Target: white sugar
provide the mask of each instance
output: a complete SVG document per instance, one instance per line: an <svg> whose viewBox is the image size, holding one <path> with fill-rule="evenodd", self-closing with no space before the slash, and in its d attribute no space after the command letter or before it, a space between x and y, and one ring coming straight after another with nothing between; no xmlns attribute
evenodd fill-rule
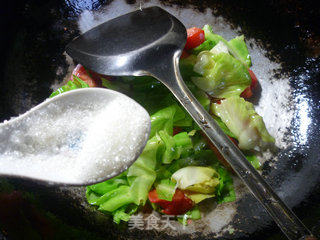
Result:
<svg viewBox="0 0 320 240"><path fill-rule="evenodd" d="M0 132L0 172L6 174L15 173L31 177L36 176L54 182L61 182L76 183L80 181L86 183L103 180L125 169L137 157L141 150L141 146L147 139L150 126L150 120L146 111L132 100L122 95L103 100L93 104L89 103L85 104L70 103L66 106L61 106L51 102L48 106L48 111L42 110L36 113L29 114L25 121L15 121L12 126L2 125Z"/></svg>

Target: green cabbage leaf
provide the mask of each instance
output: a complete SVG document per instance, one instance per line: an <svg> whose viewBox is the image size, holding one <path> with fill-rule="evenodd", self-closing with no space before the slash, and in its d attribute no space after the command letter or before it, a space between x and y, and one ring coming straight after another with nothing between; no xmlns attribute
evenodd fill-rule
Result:
<svg viewBox="0 0 320 240"><path fill-rule="evenodd" d="M198 55L196 64L194 66L194 71L201 75L201 77L191 77L191 79L195 85L204 91L209 92L213 96L217 98L227 98L235 95L239 96L251 83L251 78L249 73L246 67L238 60L234 58L228 53L224 53L214 54L208 51L204 51Z"/></svg>
<svg viewBox="0 0 320 240"><path fill-rule="evenodd" d="M212 27L209 25L204 25L203 29L205 33L205 41L200 45L197 48L193 49L193 54L197 55L198 54L203 51L208 51L212 49L214 47L220 42L227 46L229 53L234 57L241 62L247 67L251 67L252 63L251 62L251 58L246 44L243 35L234 38L229 41L225 40L222 36L219 35L214 33Z"/></svg>
<svg viewBox="0 0 320 240"><path fill-rule="evenodd" d="M263 147L270 143L274 143L274 139L268 132L261 116L257 114L254 108L252 103L246 101L238 96L235 96L222 100L220 104L213 104L211 110L216 116L220 117L223 122L234 135L235 135L239 142L239 148L245 150L251 150L257 147Z"/></svg>
<svg viewBox="0 0 320 240"><path fill-rule="evenodd" d="M172 181L169 179L162 179L161 181L155 184L156 191L159 199L163 199L168 201L172 201L172 199L175 193L176 189L176 184Z"/></svg>
<svg viewBox="0 0 320 240"><path fill-rule="evenodd" d="M86 88L90 86L78 77L74 75L73 76L73 81L69 81L63 86L54 91L50 96L50 98L65 92L72 90L82 88Z"/></svg>

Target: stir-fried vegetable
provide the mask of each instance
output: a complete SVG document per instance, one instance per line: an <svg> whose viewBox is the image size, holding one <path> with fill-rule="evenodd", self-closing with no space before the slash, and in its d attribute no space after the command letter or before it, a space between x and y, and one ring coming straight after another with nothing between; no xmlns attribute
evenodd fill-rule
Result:
<svg viewBox="0 0 320 240"><path fill-rule="evenodd" d="M215 192L215 188L219 183L219 176L217 172L212 168L210 167L192 166L188 166L180 169L177 171L172 175L172 179L176 181L177 183L177 187L183 190L186 190L199 193L213 193Z"/></svg>
<svg viewBox="0 0 320 240"><path fill-rule="evenodd" d="M194 71L201 75L201 77L193 77L191 78L195 85L196 85L201 89L207 92L211 93L212 96L219 98L225 98L236 95L240 95L251 83L250 75L246 67L238 60L232 57L230 54L222 52L218 54L214 54L208 51L202 51L198 56L196 64L194 66Z"/></svg>
<svg viewBox="0 0 320 240"><path fill-rule="evenodd" d="M263 147L267 143L273 143L274 139L268 132L263 121L262 117L257 114L254 109L253 104L244 100L244 99L237 96L233 96L221 101L220 104L213 104L212 109L213 113L221 118L221 119L235 136L238 140L240 149L248 150L252 149L256 147Z"/></svg>
<svg viewBox="0 0 320 240"><path fill-rule="evenodd" d="M66 92L75 89L81 88L85 88L89 87L89 85L78 77L74 75L73 76L73 81L70 81L65 85L59 88L50 95L50 97L53 97L64 92Z"/></svg>
<svg viewBox="0 0 320 240"><path fill-rule="evenodd" d="M193 201L185 195L183 191L177 189L174 194L171 201L164 200L159 198L158 195L157 191L155 190L149 192L149 199L151 203L155 203L161 207L161 212L165 214L172 215L180 215L185 213L193 207L194 205Z"/></svg>
<svg viewBox="0 0 320 240"><path fill-rule="evenodd" d="M151 128L150 137L144 150L135 163L126 171L118 176L104 182L87 187L86 197L89 203L96 206L101 211L111 213L115 222L126 221L142 206L146 204L151 204L153 208L163 214L180 215L178 219L184 226L191 220L195 220L201 217L198 205L201 201L210 198L220 203L234 201L236 197L233 187L233 180L229 171L229 166L218 151L205 137L196 124L165 87L155 79L148 77L125 77L119 78L115 81L106 76L102 76L85 69L80 64L73 73L73 79L53 93L52 96L74 89L92 86L102 86L128 94L146 108L151 116ZM215 34L209 25L205 25L203 29L195 28L188 29L188 35L187 42L180 61L180 67L181 73L187 85L205 109L209 111L213 118L227 135L242 149L247 150L263 146L267 143L275 142L267 131L262 118L255 111L252 104L244 100L241 96L247 98L251 97L254 89L257 85L257 79L250 69L251 59L243 35L227 41L222 36ZM255 168L259 168L260 164L257 157L251 152L245 152L247 158Z"/></svg>

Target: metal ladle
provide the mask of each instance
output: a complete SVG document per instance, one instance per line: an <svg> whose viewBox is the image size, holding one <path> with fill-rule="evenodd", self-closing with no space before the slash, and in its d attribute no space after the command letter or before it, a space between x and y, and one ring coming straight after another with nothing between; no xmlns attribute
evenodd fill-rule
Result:
<svg viewBox="0 0 320 240"><path fill-rule="evenodd" d="M279 197L252 166L241 152L224 133L208 113L201 105L186 86L179 73L179 58L186 42L186 30L183 24L173 16L159 7L150 7L123 15L102 24L81 35L67 46L67 52L72 58L91 70L101 74L117 76L126 76L130 75L137 76L148 75L154 77L164 84L174 95L224 157L233 169L268 212L289 239L312 238L311 233Z"/></svg>

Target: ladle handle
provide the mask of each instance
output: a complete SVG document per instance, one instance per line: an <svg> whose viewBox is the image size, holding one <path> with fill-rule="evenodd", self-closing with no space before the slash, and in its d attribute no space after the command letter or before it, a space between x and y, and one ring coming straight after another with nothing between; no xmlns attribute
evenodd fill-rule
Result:
<svg viewBox="0 0 320 240"><path fill-rule="evenodd" d="M311 233L304 225L279 197L249 162L238 148L221 129L207 111L202 106L193 95L182 80L179 70L179 55L177 52L170 65L166 62L165 72L160 66L158 72L151 74L157 78L169 88L182 105L189 113L209 139L220 152L237 174L247 186L251 192L264 207L268 212L283 232L288 238L293 240L302 239L308 239L308 237L313 237Z"/></svg>

